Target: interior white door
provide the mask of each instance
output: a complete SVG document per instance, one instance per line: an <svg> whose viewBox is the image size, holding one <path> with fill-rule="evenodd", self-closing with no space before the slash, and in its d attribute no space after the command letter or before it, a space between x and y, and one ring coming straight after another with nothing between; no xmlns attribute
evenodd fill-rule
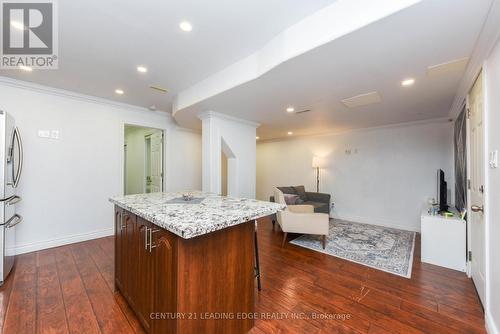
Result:
<svg viewBox="0 0 500 334"><path fill-rule="evenodd" d="M485 229L484 214L483 210L484 206L484 163L485 159L484 148L484 138L483 111L484 107L483 98L483 88L482 81L483 77L481 72L469 94L469 106L470 118L469 122L470 144L470 202L472 211L469 216L471 233L471 275L483 305L485 301Z"/></svg>
<svg viewBox="0 0 500 334"><path fill-rule="evenodd" d="M151 181L150 186L151 192L162 192L163 176L163 133L159 132L151 135L151 155L150 153L151 161Z"/></svg>

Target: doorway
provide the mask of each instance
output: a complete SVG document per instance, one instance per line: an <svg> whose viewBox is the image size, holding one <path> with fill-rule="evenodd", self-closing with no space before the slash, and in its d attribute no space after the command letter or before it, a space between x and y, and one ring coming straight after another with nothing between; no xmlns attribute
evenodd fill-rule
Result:
<svg viewBox="0 0 500 334"><path fill-rule="evenodd" d="M485 304L485 235L486 231L485 227L484 210L484 163L485 159L484 140L484 124L483 120L484 110L483 77L482 73L480 73L471 90L468 97L468 112L469 152L468 160L470 165L469 172L470 187L469 192L470 217L469 221L471 242L469 258L471 269L471 276L482 303Z"/></svg>
<svg viewBox="0 0 500 334"><path fill-rule="evenodd" d="M228 173L228 159L224 152L225 151L221 151L221 195L223 196L227 196L228 194L228 179L227 181Z"/></svg>
<svg viewBox="0 0 500 334"><path fill-rule="evenodd" d="M124 132L124 192L126 195L133 194L157 192L163 191L163 131L158 129L126 124Z"/></svg>

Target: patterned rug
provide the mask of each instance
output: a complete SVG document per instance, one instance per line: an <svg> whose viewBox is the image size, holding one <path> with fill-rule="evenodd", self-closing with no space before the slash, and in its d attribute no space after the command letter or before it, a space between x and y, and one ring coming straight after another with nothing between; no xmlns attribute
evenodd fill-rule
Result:
<svg viewBox="0 0 500 334"><path fill-rule="evenodd" d="M312 235L303 235L289 242L290 243L357 263L407 278L411 277L414 248L415 232L413 232L380 226L363 224L339 220L330 220L330 228L327 240L326 250L322 248L321 237Z"/></svg>

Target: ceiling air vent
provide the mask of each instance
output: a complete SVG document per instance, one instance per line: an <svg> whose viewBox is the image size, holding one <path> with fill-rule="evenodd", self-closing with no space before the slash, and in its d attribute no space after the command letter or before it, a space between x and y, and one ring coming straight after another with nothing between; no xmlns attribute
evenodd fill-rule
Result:
<svg viewBox="0 0 500 334"><path fill-rule="evenodd" d="M164 93L168 93L168 89L155 85L149 85L149 89L150 88L157 91Z"/></svg>
<svg viewBox="0 0 500 334"><path fill-rule="evenodd" d="M382 99L379 93L375 91L364 94L362 94L341 100L342 103L348 108L354 108L362 106L370 105L371 104L379 103L383 100Z"/></svg>
<svg viewBox="0 0 500 334"><path fill-rule="evenodd" d="M465 70L470 58L466 57L460 59L454 60L444 63L431 66L427 67L427 75L430 77L435 77L444 75L455 72L461 72Z"/></svg>
<svg viewBox="0 0 500 334"><path fill-rule="evenodd" d="M301 114L306 113L312 111L309 109L305 109L307 110L296 111L295 114Z"/></svg>

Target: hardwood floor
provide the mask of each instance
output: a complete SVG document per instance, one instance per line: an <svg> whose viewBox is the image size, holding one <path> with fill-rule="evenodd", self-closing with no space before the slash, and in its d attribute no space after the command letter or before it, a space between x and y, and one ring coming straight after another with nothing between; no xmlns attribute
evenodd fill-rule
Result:
<svg viewBox="0 0 500 334"><path fill-rule="evenodd" d="M259 243L262 283L262 291L256 294L256 311L261 315L251 333L479 333L485 333L482 310L472 283L464 274L420 262L420 241L417 239L411 280L396 276L289 244L281 248L282 233L272 230L270 220L259 221ZM114 248L113 237L109 237L18 256L15 269L0 291L0 333L143 333L142 328L120 294L114 292ZM334 319L320 319L320 315L334 317Z"/></svg>

